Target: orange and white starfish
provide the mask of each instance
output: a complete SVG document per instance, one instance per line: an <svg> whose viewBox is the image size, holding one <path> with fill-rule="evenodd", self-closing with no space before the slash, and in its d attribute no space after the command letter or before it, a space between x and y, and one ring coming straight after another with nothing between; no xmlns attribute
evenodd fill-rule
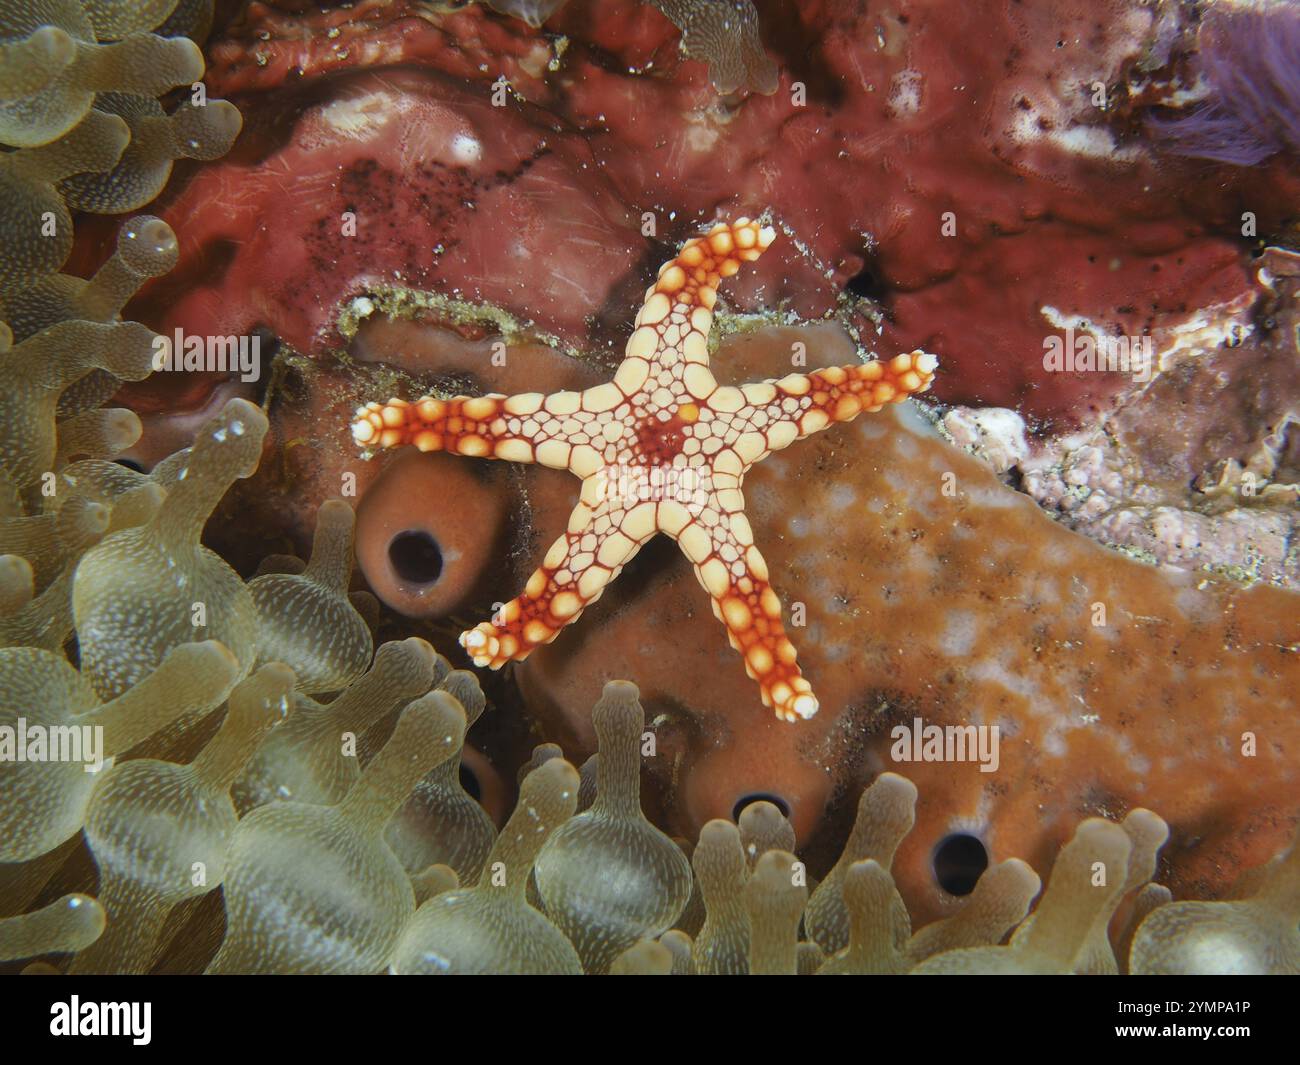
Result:
<svg viewBox="0 0 1300 1065"><path fill-rule="evenodd" d="M743 218L714 226L705 236L688 240L649 290L613 382L580 391L370 403L358 409L352 428L355 440L365 449L403 446L568 469L583 481L565 533L554 543L521 594L491 619L462 634L459 640L477 665L498 668L549 642L599 596L644 543L660 532L673 537L692 564L749 675L759 682L763 702L787 722L814 715L819 706L781 623L781 605L745 514L741 489L745 473L769 454L830 425L928 389L938 360L920 351L849 367L825 369L737 387L718 385L709 368L707 341L718 284L772 244L774 231Z"/></svg>

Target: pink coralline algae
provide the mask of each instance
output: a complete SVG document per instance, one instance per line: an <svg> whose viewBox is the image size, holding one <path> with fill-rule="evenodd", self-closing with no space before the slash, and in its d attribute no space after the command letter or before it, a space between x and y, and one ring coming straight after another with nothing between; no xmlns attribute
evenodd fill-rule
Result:
<svg viewBox="0 0 1300 1065"><path fill-rule="evenodd" d="M167 203L163 217L186 220L180 269L153 290L167 321L268 329L299 350L320 352L336 344L339 304L385 287L431 289L498 306L572 346L614 354L619 317L645 268L716 212L772 216L790 239L730 295L733 306L843 319L874 349L935 351L952 370L935 387L941 400L1015 407L1047 421L1084 417L1127 385L1122 373L1053 373L1043 368L1044 340L1075 316L1112 335L1145 335L1250 300L1251 282L1239 236L1241 205L1265 232L1297 182L1281 163L1249 176L1164 162L1125 130L1126 81L1158 37L1151 10L1116 0L1099 5L1057 1L990 11L923 2L868 17L834 4L781 5L764 13L763 39L782 67L779 92L719 97L703 65L677 56L674 26L645 4L613 3L579 13L569 4L538 31L474 5L447 14L377 3L312 14L278 12L256 4L214 47L214 83L248 104L250 130L227 162L207 168Z"/></svg>

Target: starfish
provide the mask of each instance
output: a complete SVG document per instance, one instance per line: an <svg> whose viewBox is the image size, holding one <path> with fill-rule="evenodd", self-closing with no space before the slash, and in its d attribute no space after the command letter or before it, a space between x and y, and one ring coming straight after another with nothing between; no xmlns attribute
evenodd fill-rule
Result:
<svg viewBox="0 0 1300 1065"><path fill-rule="evenodd" d="M646 542L660 532L674 538L690 562L767 706L786 722L810 718L819 707L781 622L782 607L744 512L743 480L750 467L800 438L927 390L934 376L936 357L920 351L846 367L834 367L736 387L719 385L710 371L707 344L719 282L758 257L774 240L774 231L744 217L687 241L648 291L613 381L579 391L372 402L358 409L351 429L363 450L401 446L566 469L582 480L580 496L563 535L555 541L519 596L459 639L477 666L496 669L551 641L593 603Z"/></svg>

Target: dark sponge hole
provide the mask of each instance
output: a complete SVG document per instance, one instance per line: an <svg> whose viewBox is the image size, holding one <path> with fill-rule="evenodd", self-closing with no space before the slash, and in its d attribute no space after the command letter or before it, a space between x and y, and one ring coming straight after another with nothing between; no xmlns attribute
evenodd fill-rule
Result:
<svg viewBox="0 0 1300 1065"><path fill-rule="evenodd" d="M390 543L388 551L390 563L398 576L405 581L417 584L431 584L439 578L443 567L443 560L439 544L425 531L408 531L396 535Z"/></svg>
<svg viewBox="0 0 1300 1065"><path fill-rule="evenodd" d="M934 852L933 863L935 875L943 890L954 896L965 896L973 891L980 877L989 864L987 851L982 841L973 835L961 833L948 836L939 843Z"/></svg>
<svg viewBox="0 0 1300 1065"><path fill-rule="evenodd" d="M858 297L872 300L882 304L886 302L891 293L890 286L881 278L878 268L872 263L868 263L858 273L848 280L845 287L849 292Z"/></svg>
<svg viewBox="0 0 1300 1065"><path fill-rule="evenodd" d="M459 780L464 791L477 801L481 799L482 793L480 782L472 770L463 764L459 767Z"/></svg>
<svg viewBox="0 0 1300 1065"><path fill-rule="evenodd" d="M790 807L787 801L778 795L767 793L751 793L740 798L733 807L732 816L733 821L738 822L742 813L747 807L755 803L765 801L777 807L783 816L788 818L790 814Z"/></svg>

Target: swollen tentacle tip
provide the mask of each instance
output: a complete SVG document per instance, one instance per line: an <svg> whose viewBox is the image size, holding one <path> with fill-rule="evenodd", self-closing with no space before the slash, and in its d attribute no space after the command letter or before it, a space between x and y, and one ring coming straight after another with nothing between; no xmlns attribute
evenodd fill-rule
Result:
<svg viewBox="0 0 1300 1065"><path fill-rule="evenodd" d="M179 257L179 243L173 230L165 221L154 216L144 215L129 220L118 232L117 252L125 266L135 273L144 277L155 277L163 275L173 269Z"/></svg>

